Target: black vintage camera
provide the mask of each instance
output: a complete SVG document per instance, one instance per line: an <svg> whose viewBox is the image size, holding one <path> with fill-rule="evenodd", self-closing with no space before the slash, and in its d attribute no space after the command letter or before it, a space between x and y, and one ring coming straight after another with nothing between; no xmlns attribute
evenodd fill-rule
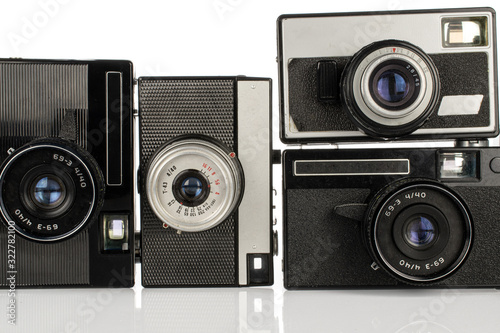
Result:
<svg viewBox="0 0 500 333"><path fill-rule="evenodd" d="M272 284L272 266L273 240L271 214L270 79L237 77L141 77L138 83L140 128L141 240L142 282L145 287L176 286L236 286Z"/></svg>
<svg viewBox="0 0 500 333"><path fill-rule="evenodd" d="M356 149L334 150L287 150L284 154L284 261L285 287L292 289L298 288L421 287L500 287L500 231L498 227L500 188L500 148L466 148L398 149L383 148L366 150Z"/></svg>
<svg viewBox="0 0 500 333"><path fill-rule="evenodd" d="M278 55L280 78L281 138L285 143L320 141L351 141L398 138L431 140L449 138L462 140L495 137L498 133L498 98L495 86L497 79L495 11L490 8L459 9L392 12L290 15L281 16L278 20Z"/></svg>
<svg viewBox="0 0 500 333"><path fill-rule="evenodd" d="M132 64L127 61L69 61L0 59L0 210L0 286L6 287L13 282L6 278L15 274L15 285L22 287L127 287L133 285L134 271L133 153L132 130Z"/></svg>

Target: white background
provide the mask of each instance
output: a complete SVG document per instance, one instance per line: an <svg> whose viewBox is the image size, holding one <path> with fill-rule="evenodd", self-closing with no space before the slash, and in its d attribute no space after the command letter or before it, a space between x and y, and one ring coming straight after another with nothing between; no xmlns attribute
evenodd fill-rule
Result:
<svg viewBox="0 0 500 333"><path fill-rule="evenodd" d="M311 291L285 292L282 285L281 258L275 258L275 284L272 288L143 290L139 285L132 290L18 290L17 327L7 325L7 291L0 291L0 332L236 332L438 332L495 332L500 326L500 294L493 290L459 290L370 291L364 290L342 291ZM273 136L275 149L282 148L278 136L278 95L276 53L276 19L280 14L291 13L337 12L484 6L496 7L494 2L385 0L361 1L222 0L160 1L31 0L27 1L3 1L0 5L0 57L76 59L127 59L134 62L136 77L150 75L239 75L273 77ZM278 220L277 230L281 232L280 201L280 174L276 174L274 184L278 191L276 216Z"/></svg>

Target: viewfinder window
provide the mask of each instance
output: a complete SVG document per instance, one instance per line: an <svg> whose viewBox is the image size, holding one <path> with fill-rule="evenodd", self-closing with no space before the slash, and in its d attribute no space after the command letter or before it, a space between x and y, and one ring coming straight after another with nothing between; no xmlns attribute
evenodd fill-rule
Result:
<svg viewBox="0 0 500 333"><path fill-rule="evenodd" d="M476 152L469 152L465 153L441 153L439 156L439 173L440 179L457 180L467 180L473 179L478 177L477 162L477 157Z"/></svg>
<svg viewBox="0 0 500 333"><path fill-rule="evenodd" d="M488 44L487 17L456 17L452 18L442 18L442 31L443 47L447 48L456 47L470 47L487 46Z"/></svg>

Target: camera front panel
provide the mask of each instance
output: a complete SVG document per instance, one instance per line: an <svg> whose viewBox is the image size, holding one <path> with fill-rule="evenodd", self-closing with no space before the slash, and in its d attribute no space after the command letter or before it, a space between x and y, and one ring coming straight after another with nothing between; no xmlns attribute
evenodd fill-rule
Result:
<svg viewBox="0 0 500 333"><path fill-rule="evenodd" d="M139 79L139 92L141 175L141 210L143 286L148 287L175 286L227 286L272 284L270 201L270 80L224 77L144 77ZM259 170L262 174L256 175L254 170Z"/></svg>
<svg viewBox="0 0 500 333"><path fill-rule="evenodd" d="M498 211L494 203L500 197L497 162L500 150L496 148L456 148L452 149L433 149L309 150L305 151L287 150L284 154L284 259L285 287L291 289L318 288L400 288L491 287L498 286L498 262L494 253L499 250L496 240L500 235L495 228Z"/></svg>
<svg viewBox="0 0 500 333"><path fill-rule="evenodd" d="M495 14L490 8L452 10L303 15L283 15L278 20L278 52L281 102L280 113L281 138L284 143L323 141L353 141L394 138L417 139L464 139L494 137L498 132L497 120L496 57ZM465 39L464 34L477 35L469 41Z"/></svg>
<svg viewBox="0 0 500 333"><path fill-rule="evenodd" d="M0 236L4 244L15 239L17 277L16 286L31 287L128 287L133 285L134 260L132 131L132 64L127 61L87 61L25 60L0 60L0 77L2 89L0 93L1 159L1 216ZM7 247L1 249L1 270L7 277ZM5 279L1 285L7 286Z"/></svg>

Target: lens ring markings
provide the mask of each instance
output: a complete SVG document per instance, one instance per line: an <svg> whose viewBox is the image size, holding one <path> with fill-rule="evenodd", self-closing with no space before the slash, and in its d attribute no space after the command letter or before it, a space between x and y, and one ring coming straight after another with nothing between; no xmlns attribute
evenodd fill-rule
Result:
<svg viewBox="0 0 500 333"><path fill-rule="evenodd" d="M371 204L366 220L370 252L385 270L398 279L408 283L429 283L444 278L455 271L465 259L471 245L472 237L472 222L465 206L455 194L445 187L436 182L428 181L407 181L393 189L390 185L379 193ZM422 247L409 245L405 235L409 221L416 216L422 216L433 220L438 230L435 240Z"/></svg>
<svg viewBox="0 0 500 333"><path fill-rule="evenodd" d="M370 44L355 54L342 74L342 101L347 114L359 129L366 134L381 138L390 138L403 136L409 134L419 128L435 110L438 100L440 85L437 69L430 58L419 48L407 42L395 40L387 40ZM381 75L386 72L385 68L398 71L414 89L402 103L385 101L377 95L375 86Z"/></svg>
<svg viewBox="0 0 500 333"><path fill-rule="evenodd" d="M160 220L169 226L181 231L196 232L206 230L214 227L223 221L233 213L239 204L243 193L243 170L235 155L210 138L187 137L162 146L152 158L149 164L145 181L145 189L148 201L153 211ZM198 195L191 198L186 194L186 181L191 178L195 179L201 183L201 191Z"/></svg>
<svg viewBox="0 0 500 333"><path fill-rule="evenodd" d="M66 146L61 140L56 139L29 144L20 148L5 162L0 171L0 211L5 221L15 221L17 232L25 237L37 241L54 241L66 238L81 230L94 216L100 203L100 198L104 191L103 184L99 184L100 177L96 176L100 170L94 170L96 164L89 160L91 156L72 148L70 143ZM61 198L48 205L38 200L35 192L36 186L46 178L56 180L65 189L61 194Z"/></svg>

